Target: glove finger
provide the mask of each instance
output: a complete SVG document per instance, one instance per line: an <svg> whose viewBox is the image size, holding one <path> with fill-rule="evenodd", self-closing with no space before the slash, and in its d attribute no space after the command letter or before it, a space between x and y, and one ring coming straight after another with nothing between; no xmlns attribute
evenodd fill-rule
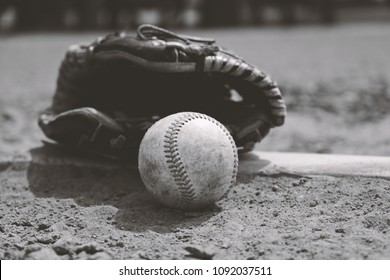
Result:
<svg viewBox="0 0 390 280"><path fill-rule="evenodd" d="M138 147L131 147L125 132L123 128L112 118L92 108L86 107L67 111L57 115L53 114L50 110L42 114L39 119L39 125L47 137L56 141L62 144L68 145L101 154L109 157L120 158L132 158L137 151Z"/></svg>

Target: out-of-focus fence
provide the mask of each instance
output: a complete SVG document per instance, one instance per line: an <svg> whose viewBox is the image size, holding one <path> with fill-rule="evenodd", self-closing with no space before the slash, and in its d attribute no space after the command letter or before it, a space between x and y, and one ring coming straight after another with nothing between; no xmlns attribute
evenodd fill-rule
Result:
<svg viewBox="0 0 390 280"><path fill-rule="evenodd" d="M145 22L157 24L167 27L177 26L190 27L229 26L263 24L284 24L289 25L302 22L306 23L311 22L333 23L344 16L340 11L350 10L354 13L370 13L370 9L382 10L381 17L385 17L383 10L390 10L390 0L0 0L0 30L34 30L119 29L130 28ZM370 18L377 19L375 12Z"/></svg>

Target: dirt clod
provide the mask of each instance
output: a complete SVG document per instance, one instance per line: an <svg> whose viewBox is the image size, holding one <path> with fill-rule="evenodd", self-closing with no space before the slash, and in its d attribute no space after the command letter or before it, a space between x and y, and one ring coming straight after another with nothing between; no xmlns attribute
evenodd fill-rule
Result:
<svg viewBox="0 0 390 280"><path fill-rule="evenodd" d="M184 248L188 253L189 251L189 255L186 256L197 259L206 260L212 260L215 254L216 253L207 252L203 249L198 248L189 246Z"/></svg>

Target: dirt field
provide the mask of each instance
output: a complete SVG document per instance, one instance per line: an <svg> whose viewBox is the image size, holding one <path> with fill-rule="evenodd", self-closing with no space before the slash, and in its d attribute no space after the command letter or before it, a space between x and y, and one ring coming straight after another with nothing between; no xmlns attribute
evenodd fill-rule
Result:
<svg viewBox="0 0 390 280"><path fill-rule="evenodd" d="M32 162L3 165L0 174L1 195L0 202L0 259L207 259L390 259L390 207L387 203L390 199L390 182L382 179L284 176L275 177L250 175L240 172L237 183L227 196L213 208L198 212L182 212L168 209L157 204L145 189L136 170L132 167L95 161L92 167L84 167L84 161L64 160L65 154L51 148L40 149L31 151Z"/></svg>
<svg viewBox="0 0 390 280"><path fill-rule="evenodd" d="M67 46L75 42L91 40L101 34L31 34L0 38L0 171L0 259L181 259L185 258L216 259L390 259L389 235L390 219L390 182L382 179L284 176L278 177L239 174L238 182L226 198L218 203L213 209L186 213L167 209L155 203L145 190L134 168L93 161L93 167L80 166L77 161L63 160L64 154L50 148L41 148L42 135L36 124L38 112L49 105L54 90L58 67ZM390 156L389 106L390 100L390 28L389 24L346 26L328 28L318 27L287 29L197 31L192 34L216 38L219 43L227 46L273 75L283 89L289 108L286 126L274 130L257 149L302 152L366 154ZM26 160L21 154L31 154L32 160Z"/></svg>

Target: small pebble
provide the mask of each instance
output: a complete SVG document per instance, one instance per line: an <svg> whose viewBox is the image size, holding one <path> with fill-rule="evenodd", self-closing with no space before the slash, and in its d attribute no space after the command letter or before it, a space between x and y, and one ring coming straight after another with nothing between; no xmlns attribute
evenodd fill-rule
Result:
<svg viewBox="0 0 390 280"><path fill-rule="evenodd" d="M27 252L29 251L26 250L26 254L24 257L24 259L35 260L55 260L59 259L58 255L52 249L48 248L40 248L39 250Z"/></svg>
<svg viewBox="0 0 390 280"><path fill-rule="evenodd" d="M49 228L51 225L50 224L42 223L38 225L38 231L44 230Z"/></svg>
<svg viewBox="0 0 390 280"><path fill-rule="evenodd" d="M15 244L14 243L15 248L17 248L19 250L23 250L25 247L23 244L19 243Z"/></svg>
<svg viewBox="0 0 390 280"><path fill-rule="evenodd" d="M96 253L99 252L103 251L102 249L98 248L98 245L92 242L92 243L87 244L79 246L76 250L77 255L78 254L82 252L84 252L91 255Z"/></svg>
<svg viewBox="0 0 390 280"><path fill-rule="evenodd" d="M98 252L95 254L88 256L88 258L86 259L93 260L111 260L115 258L109 253L105 251L101 251L103 252Z"/></svg>
<svg viewBox="0 0 390 280"><path fill-rule="evenodd" d="M312 207L316 207L318 205L318 201L316 200L312 200L314 201L310 201L309 206Z"/></svg>
<svg viewBox="0 0 390 280"><path fill-rule="evenodd" d="M208 260L212 260L215 254L214 252L210 252L210 251L203 248L199 248L190 246L183 248L189 253L188 257L191 257L197 259Z"/></svg>
<svg viewBox="0 0 390 280"><path fill-rule="evenodd" d="M59 236L57 235L41 235L43 236L38 236L37 239L38 242L44 244L52 244L56 242L59 238Z"/></svg>
<svg viewBox="0 0 390 280"><path fill-rule="evenodd" d="M75 246L75 241L74 243L71 239L63 238L61 239L60 239L53 245L53 249L57 254L61 256L64 255L71 254Z"/></svg>

